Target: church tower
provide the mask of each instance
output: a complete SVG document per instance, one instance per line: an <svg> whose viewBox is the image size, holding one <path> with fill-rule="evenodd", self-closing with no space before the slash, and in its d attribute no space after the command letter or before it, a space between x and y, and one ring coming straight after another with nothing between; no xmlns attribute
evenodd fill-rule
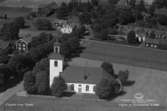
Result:
<svg viewBox="0 0 167 111"><path fill-rule="evenodd" d="M49 57L49 74L50 78L49 76L50 80L49 82L50 84L50 88L52 84L55 77L59 77L61 72L63 72L63 63L64 59L62 55L61 54L61 44L59 42L55 42L53 47L53 51L54 51Z"/></svg>

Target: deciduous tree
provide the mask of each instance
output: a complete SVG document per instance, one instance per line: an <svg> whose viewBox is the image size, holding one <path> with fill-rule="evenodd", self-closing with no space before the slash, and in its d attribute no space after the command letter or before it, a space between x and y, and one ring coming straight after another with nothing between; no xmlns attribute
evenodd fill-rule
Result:
<svg viewBox="0 0 167 111"><path fill-rule="evenodd" d="M52 95L57 96L55 97L59 97L63 96L64 91L68 88L67 87L63 78L61 77L55 77L53 83L51 87L51 91Z"/></svg>
<svg viewBox="0 0 167 111"><path fill-rule="evenodd" d="M47 19L43 18L39 18L35 20L33 24L34 24L35 27L39 30L52 30L53 29L52 26L51 22Z"/></svg>
<svg viewBox="0 0 167 111"><path fill-rule="evenodd" d="M49 90L50 92L49 87L49 73L45 71L42 71L42 70L36 74L36 80L35 84L37 88L37 93L39 94L46 95L44 94L49 94Z"/></svg>

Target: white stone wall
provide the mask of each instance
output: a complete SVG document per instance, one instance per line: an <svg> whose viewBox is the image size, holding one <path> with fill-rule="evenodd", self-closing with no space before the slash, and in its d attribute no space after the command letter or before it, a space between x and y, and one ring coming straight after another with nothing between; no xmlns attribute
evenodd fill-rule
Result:
<svg viewBox="0 0 167 111"><path fill-rule="evenodd" d="M60 60L50 59L50 64L49 62L50 66L50 86L51 86L55 77L59 77L61 72L63 71L63 60ZM57 66L55 66L55 61L57 61Z"/></svg>
<svg viewBox="0 0 167 111"><path fill-rule="evenodd" d="M80 93L91 94L95 94L94 89L94 87L97 85L95 84L91 84L87 83L89 84L82 83L67 83L67 92L71 92ZM71 85L73 84L74 86L74 90L71 90ZM89 90L86 90L86 86L88 85L89 86Z"/></svg>

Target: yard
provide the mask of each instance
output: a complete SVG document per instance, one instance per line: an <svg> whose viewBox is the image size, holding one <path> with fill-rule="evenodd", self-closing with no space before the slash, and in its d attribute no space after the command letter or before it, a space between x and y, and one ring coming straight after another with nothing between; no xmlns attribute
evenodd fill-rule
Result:
<svg viewBox="0 0 167 111"><path fill-rule="evenodd" d="M167 51L163 50L154 49L141 47L135 47L126 45L122 45L113 43L102 42L96 41L87 40L89 41L85 41L86 45L85 44L86 48L81 55L81 57L84 57L90 59L100 60L105 61L109 61L115 63L125 64L132 65L136 66L145 67L162 70L167 70Z"/></svg>
<svg viewBox="0 0 167 111"><path fill-rule="evenodd" d="M10 111L8 110L17 111L29 111L165 111L166 106L167 102L167 94L166 96L167 89L166 84L167 76L166 74L167 72L145 68L137 67L128 65L118 64L112 64L114 65L115 73L118 73L119 70L124 70L128 69L130 73L130 77L129 80L134 82L135 83L130 86L128 86L124 88L125 92L126 93L110 101L99 100L96 96L88 95L74 95L70 97L57 98L48 96L49 97L43 96L29 96L25 97L19 96L14 96L4 103L0 108L0 110L5 111ZM147 101L147 100L151 99L156 101L153 102L160 105L160 107L122 107L118 105L123 104L128 104L131 102L124 102L120 100L127 99L135 99L134 96L137 93L141 93L145 96L144 97L143 99ZM98 61L94 63L99 63ZM84 63L79 63L82 64Z"/></svg>

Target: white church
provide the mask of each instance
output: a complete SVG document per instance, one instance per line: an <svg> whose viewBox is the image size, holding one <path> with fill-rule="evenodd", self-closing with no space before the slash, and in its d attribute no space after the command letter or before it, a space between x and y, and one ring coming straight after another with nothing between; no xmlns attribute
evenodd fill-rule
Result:
<svg viewBox="0 0 167 111"><path fill-rule="evenodd" d="M87 94L95 94L95 90L96 84L98 84L102 77L102 76L104 73L103 69L101 67L102 62L91 60L85 59L83 58L75 59L74 62L68 64L70 65L64 70L63 69L63 65L64 59L62 55L60 53L60 43L57 43L57 41L54 45L54 51L49 57L49 65L50 72L49 70L50 76L50 88L52 84L55 77L57 77L62 76L65 81L67 85L67 92L72 92L82 94L82 93ZM122 91L122 85L120 81L119 80L120 86L120 90L118 91Z"/></svg>

